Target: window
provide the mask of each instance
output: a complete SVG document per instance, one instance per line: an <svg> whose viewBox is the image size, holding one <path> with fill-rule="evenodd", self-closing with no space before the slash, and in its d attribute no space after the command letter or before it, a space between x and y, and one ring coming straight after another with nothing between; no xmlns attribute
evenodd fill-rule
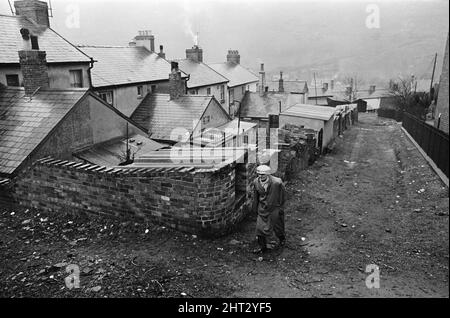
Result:
<svg viewBox="0 0 450 318"><path fill-rule="evenodd" d="M190 90L189 92L191 95L195 95L195 90Z"/></svg>
<svg viewBox="0 0 450 318"><path fill-rule="evenodd" d="M209 115L205 116L204 116L202 120L202 122L204 125L209 123L211 119L211 116Z"/></svg>
<svg viewBox="0 0 450 318"><path fill-rule="evenodd" d="M99 92L99 97L105 101L107 103L111 105L113 105L113 93L114 92L110 91Z"/></svg>
<svg viewBox="0 0 450 318"><path fill-rule="evenodd" d="M245 93L245 86L242 86L242 95L246 94Z"/></svg>
<svg viewBox="0 0 450 318"><path fill-rule="evenodd" d="M71 87L83 87L82 74L82 70L70 70L70 81Z"/></svg>
<svg viewBox="0 0 450 318"><path fill-rule="evenodd" d="M143 86L137 86L137 96L139 97L143 97Z"/></svg>
<svg viewBox="0 0 450 318"><path fill-rule="evenodd" d="M207 94L208 96L211 95L211 88L208 87L207 90Z"/></svg>
<svg viewBox="0 0 450 318"><path fill-rule="evenodd" d="M151 85L151 93L155 93L156 91L156 85Z"/></svg>
<svg viewBox="0 0 450 318"><path fill-rule="evenodd" d="M20 86L19 77L19 75L17 74L7 74L6 76L6 80L7 86L12 86L16 87Z"/></svg>
<svg viewBox="0 0 450 318"><path fill-rule="evenodd" d="M224 85L221 85L220 88L220 99L221 103L224 103L225 101L225 90Z"/></svg>
<svg viewBox="0 0 450 318"><path fill-rule="evenodd" d="M36 36L31 35L30 37L31 41L31 48L34 50L39 50L38 39L38 37Z"/></svg>
<svg viewBox="0 0 450 318"><path fill-rule="evenodd" d="M232 88L229 90L230 98L230 104L233 104L234 102L234 88Z"/></svg>

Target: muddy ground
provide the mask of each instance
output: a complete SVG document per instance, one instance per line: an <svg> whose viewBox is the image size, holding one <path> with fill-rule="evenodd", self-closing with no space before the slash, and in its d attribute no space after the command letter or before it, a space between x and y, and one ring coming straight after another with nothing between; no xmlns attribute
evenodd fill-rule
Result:
<svg viewBox="0 0 450 318"><path fill-rule="evenodd" d="M287 246L270 251L262 260L250 252L254 246L254 216L245 220L233 234L219 239L207 240L153 225L102 219L49 214L17 207L0 207L0 297L449 297L449 249L448 190L394 121L378 118L374 115L360 114L360 123L344 133L331 154L322 157L307 170L301 172L287 187L289 195L286 212ZM65 285L66 267L75 263L80 270L80 287L69 289ZM366 288L366 265L376 264L380 271L380 288Z"/></svg>

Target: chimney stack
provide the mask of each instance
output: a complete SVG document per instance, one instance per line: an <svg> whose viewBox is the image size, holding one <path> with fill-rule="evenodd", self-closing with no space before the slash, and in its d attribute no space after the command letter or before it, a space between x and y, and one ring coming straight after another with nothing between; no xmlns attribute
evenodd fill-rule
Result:
<svg viewBox="0 0 450 318"><path fill-rule="evenodd" d="M25 94L28 96L32 94L39 88L46 88L49 86L48 67L47 69L46 53L45 51L33 50L22 50L18 52L19 56L20 65L22 73L23 78L23 82L25 90Z"/></svg>
<svg viewBox="0 0 450 318"><path fill-rule="evenodd" d="M39 25L43 26L50 27L48 11L48 7L47 3L43 1L33 0L23 0L19 1L15 1L14 4L16 15L24 16L32 20Z"/></svg>
<svg viewBox="0 0 450 318"><path fill-rule="evenodd" d="M369 95L370 94L374 93L376 89L376 85L370 85L369 91Z"/></svg>
<svg viewBox="0 0 450 318"><path fill-rule="evenodd" d="M262 62L261 64L261 68L259 72L259 83L258 85L260 97L264 95L266 83L265 78L264 64Z"/></svg>
<svg viewBox="0 0 450 318"><path fill-rule="evenodd" d="M278 91L280 92L284 92L284 86L283 79L282 75L283 77L283 73L284 72L280 71L279 87Z"/></svg>
<svg viewBox="0 0 450 318"><path fill-rule="evenodd" d="M330 89L333 90L334 90L334 79L330 80Z"/></svg>
<svg viewBox="0 0 450 318"><path fill-rule="evenodd" d="M228 50L227 58L227 62L230 63L240 64L240 58L239 51L237 50Z"/></svg>
<svg viewBox="0 0 450 318"><path fill-rule="evenodd" d="M323 82L322 88L323 92L326 92L328 89L328 83L327 82Z"/></svg>
<svg viewBox="0 0 450 318"><path fill-rule="evenodd" d="M203 62L203 51L198 45L194 45L191 49L186 49L186 58L192 61L197 62Z"/></svg>
<svg viewBox="0 0 450 318"><path fill-rule="evenodd" d="M170 99L176 99L181 96L186 94L185 93L185 82L182 80L181 73L179 70L177 62L172 61L171 64L171 72L169 75L169 87Z"/></svg>
<svg viewBox="0 0 450 318"><path fill-rule="evenodd" d="M165 59L166 56L164 52L163 51L163 45L161 45L159 46L160 50L160 53L159 51L158 56L160 56L160 57Z"/></svg>
<svg viewBox="0 0 450 318"><path fill-rule="evenodd" d="M142 31L138 31L138 35L134 38L134 42L136 42L136 46L143 47L144 47L151 52L155 52L154 43L154 36L152 35L150 30L144 30Z"/></svg>

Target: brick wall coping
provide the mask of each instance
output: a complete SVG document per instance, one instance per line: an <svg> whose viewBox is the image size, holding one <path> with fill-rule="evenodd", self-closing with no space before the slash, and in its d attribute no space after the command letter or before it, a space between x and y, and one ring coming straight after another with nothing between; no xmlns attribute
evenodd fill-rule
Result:
<svg viewBox="0 0 450 318"><path fill-rule="evenodd" d="M193 175L198 173L213 172L217 172L230 165L234 165L234 162L228 162L227 164L207 169L195 167L178 166L164 167L144 167L122 166L113 167L101 166L93 164L88 164L65 160L61 160L50 157L46 157L36 161L26 169L25 169L19 174L23 174L28 170L37 165L60 167L69 170L81 170L90 173L95 174L125 176L149 176L161 173L184 173ZM0 183L1 185L6 184L6 180L5 183Z"/></svg>

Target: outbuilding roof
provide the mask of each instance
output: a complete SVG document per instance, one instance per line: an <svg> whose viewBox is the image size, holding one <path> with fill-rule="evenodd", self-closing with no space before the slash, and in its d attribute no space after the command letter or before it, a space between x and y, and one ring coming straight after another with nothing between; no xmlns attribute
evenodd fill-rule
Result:
<svg viewBox="0 0 450 318"><path fill-rule="evenodd" d="M297 104L290 107L281 113L281 115L300 117L305 118L316 119L326 121L330 120L334 116L335 112L335 108L333 107L321 106L305 104Z"/></svg>
<svg viewBox="0 0 450 318"><path fill-rule="evenodd" d="M267 92L261 97L259 93L247 91L241 103L240 118L251 117L266 118L270 113L274 114L278 114L280 110L280 101L281 103L281 109L282 111L291 106L302 102L303 96L300 94L283 93L273 92Z"/></svg>

